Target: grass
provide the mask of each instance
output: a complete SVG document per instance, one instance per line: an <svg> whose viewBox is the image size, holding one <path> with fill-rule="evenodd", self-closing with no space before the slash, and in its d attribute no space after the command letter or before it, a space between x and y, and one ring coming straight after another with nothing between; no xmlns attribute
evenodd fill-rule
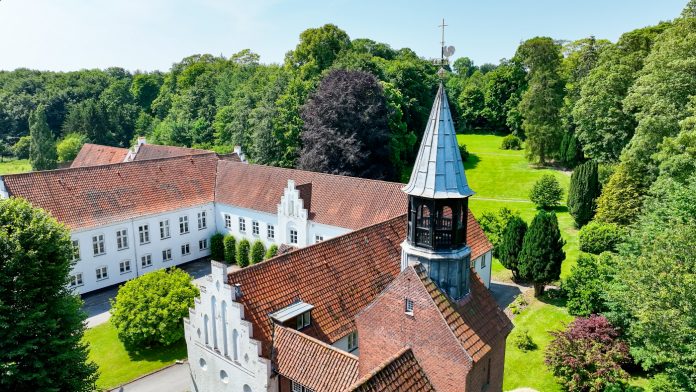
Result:
<svg viewBox="0 0 696 392"><path fill-rule="evenodd" d="M29 160L25 159L21 160L12 159L10 160L3 160L0 164L0 175L4 175L22 173L31 171L31 166Z"/></svg>
<svg viewBox="0 0 696 392"><path fill-rule="evenodd" d="M108 322L86 330L84 339L90 347L89 358L99 366L99 378L96 385L100 389L112 388L173 363L178 359L185 359L187 355L186 346L183 340L169 347L129 353L117 336L117 332L112 323Z"/></svg>

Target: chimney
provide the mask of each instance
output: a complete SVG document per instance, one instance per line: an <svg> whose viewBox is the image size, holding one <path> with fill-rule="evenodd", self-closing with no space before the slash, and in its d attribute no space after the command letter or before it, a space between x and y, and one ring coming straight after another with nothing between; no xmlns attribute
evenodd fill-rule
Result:
<svg viewBox="0 0 696 392"><path fill-rule="evenodd" d="M240 145L235 145L234 148L234 153L236 153L240 159L240 161L245 163L246 161L245 156Z"/></svg>
<svg viewBox="0 0 696 392"><path fill-rule="evenodd" d="M139 136L137 140L137 145L140 146L146 144L146 138L143 136Z"/></svg>

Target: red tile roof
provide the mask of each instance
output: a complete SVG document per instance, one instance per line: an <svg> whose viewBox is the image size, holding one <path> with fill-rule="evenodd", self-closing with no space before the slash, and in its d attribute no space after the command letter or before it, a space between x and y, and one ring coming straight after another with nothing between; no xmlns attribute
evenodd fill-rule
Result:
<svg viewBox="0 0 696 392"><path fill-rule="evenodd" d="M78 154L71 164L71 168L119 163L123 162L128 152L128 148L121 148L85 143L82 147Z"/></svg>
<svg viewBox="0 0 696 392"><path fill-rule="evenodd" d="M292 329L276 325L274 333L274 364L278 373L307 387L316 392L342 392L358 379L358 357L352 355Z"/></svg>
<svg viewBox="0 0 696 392"><path fill-rule="evenodd" d="M435 390L427 376L409 347L405 347L382 364L364 376L350 387L348 391L365 392L434 392Z"/></svg>
<svg viewBox="0 0 696 392"><path fill-rule="evenodd" d="M45 171L3 176L4 183L11 196L23 197L28 200L35 206L47 210L57 219L72 229L81 229L99 226L145 215L175 210L211 202L214 200L214 176L217 159L214 154L194 156L75 168L60 170Z"/></svg>
<svg viewBox="0 0 696 392"><path fill-rule="evenodd" d="M148 160L155 159L176 157L192 155L210 154L214 154L214 152L206 150L188 148L186 147L171 146L148 144L144 144L139 146L137 153L135 156L134 161Z"/></svg>

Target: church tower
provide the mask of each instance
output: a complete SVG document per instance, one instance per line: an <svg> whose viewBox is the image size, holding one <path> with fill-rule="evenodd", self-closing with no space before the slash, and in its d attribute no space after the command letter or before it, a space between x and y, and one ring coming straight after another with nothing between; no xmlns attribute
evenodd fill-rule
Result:
<svg viewBox="0 0 696 392"><path fill-rule="evenodd" d="M438 285L441 290L457 301L469 293L470 256L471 252L466 240L468 205L468 197L474 194L468 185L444 86L440 83L409 182L402 190L408 194L408 231L407 238L402 244L402 271L410 264L421 263L425 268L430 278Z"/></svg>

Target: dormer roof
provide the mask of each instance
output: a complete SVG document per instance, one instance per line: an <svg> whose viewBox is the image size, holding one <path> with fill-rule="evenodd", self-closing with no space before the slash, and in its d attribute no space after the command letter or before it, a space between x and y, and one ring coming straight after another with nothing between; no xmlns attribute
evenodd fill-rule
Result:
<svg viewBox="0 0 696 392"><path fill-rule="evenodd" d="M402 190L409 195L435 199L448 199L469 197L475 193L468 185L460 153L455 130L444 87L441 82L436 96L409 182Z"/></svg>

